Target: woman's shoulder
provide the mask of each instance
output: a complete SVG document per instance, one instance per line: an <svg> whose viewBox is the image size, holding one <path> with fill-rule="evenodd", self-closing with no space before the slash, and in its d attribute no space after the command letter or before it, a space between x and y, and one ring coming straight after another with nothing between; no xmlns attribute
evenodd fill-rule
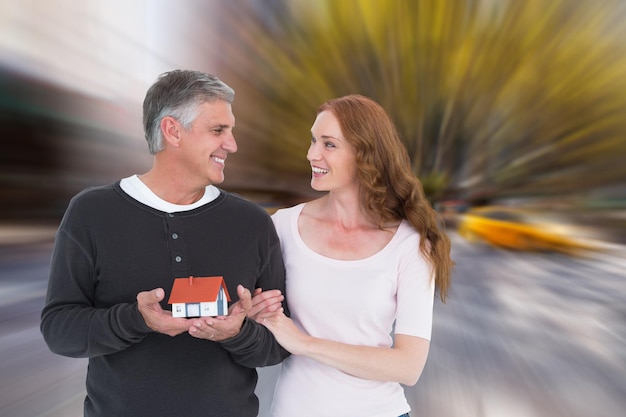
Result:
<svg viewBox="0 0 626 417"><path fill-rule="evenodd" d="M272 213L272 218L281 219L290 217L294 215L299 215L299 214L303 209L306 203L300 203L293 206L280 208L273 215Z"/></svg>
<svg viewBox="0 0 626 417"><path fill-rule="evenodd" d="M306 203L302 203L289 207L282 208L276 211L271 217L276 229L279 234L287 233L291 228L293 222L297 222L300 214L305 204Z"/></svg>
<svg viewBox="0 0 626 417"><path fill-rule="evenodd" d="M399 244L413 246L419 246L420 241L421 237L419 232L411 225L411 223L404 219L400 223L397 229L396 234L396 240Z"/></svg>

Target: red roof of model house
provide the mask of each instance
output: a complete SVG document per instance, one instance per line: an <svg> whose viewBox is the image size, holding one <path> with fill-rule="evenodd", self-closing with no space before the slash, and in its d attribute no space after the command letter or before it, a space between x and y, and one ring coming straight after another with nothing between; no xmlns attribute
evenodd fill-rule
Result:
<svg viewBox="0 0 626 417"><path fill-rule="evenodd" d="M217 299L220 287L224 289L227 301L231 301L228 291L222 276L208 277L190 277L186 278L176 278L174 282L168 302L169 304L178 303L186 303L211 302Z"/></svg>

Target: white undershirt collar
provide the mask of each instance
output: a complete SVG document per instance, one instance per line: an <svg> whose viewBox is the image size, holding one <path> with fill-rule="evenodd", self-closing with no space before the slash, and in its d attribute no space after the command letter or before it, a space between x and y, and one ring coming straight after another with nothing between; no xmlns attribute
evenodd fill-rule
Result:
<svg viewBox="0 0 626 417"><path fill-rule="evenodd" d="M153 208L167 213L171 213L192 210L208 203L214 200L219 196L220 192L218 188L212 185L208 185L203 196L197 201L188 205L182 205L171 203L160 198L146 185L141 181L137 175L133 175L129 177L121 179L120 186L129 196L140 202Z"/></svg>

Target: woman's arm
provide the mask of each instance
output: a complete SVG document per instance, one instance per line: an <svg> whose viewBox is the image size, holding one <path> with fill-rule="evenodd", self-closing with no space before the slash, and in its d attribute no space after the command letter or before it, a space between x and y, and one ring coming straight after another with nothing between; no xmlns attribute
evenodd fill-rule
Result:
<svg viewBox="0 0 626 417"><path fill-rule="evenodd" d="M430 341L419 337L396 334L394 346L390 348L362 346L348 344L312 337L304 333L284 314L279 313L257 318L257 320L270 329L280 344L287 350L295 355L303 355L357 377L370 380L393 381L408 385L414 385L418 380L424 368L428 354Z"/></svg>

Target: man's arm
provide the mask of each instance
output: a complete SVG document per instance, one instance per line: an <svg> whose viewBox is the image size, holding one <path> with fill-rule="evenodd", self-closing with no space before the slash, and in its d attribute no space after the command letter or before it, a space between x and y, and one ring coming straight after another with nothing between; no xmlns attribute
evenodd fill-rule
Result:
<svg viewBox="0 0 626 417"><path fill-rule="evenodd" d="M252 302L252 295L249 290L242 287L237 290L239 301L232 306L229 314L232 318L222 317L218 320L231 321L234 330L229 338L220 339L220 343L237 363L249 367L259 367L273 365L279 363L290 354L280 346L272 334L266 327L247 317L249 313L254 314L255 309ZM280 245L273 223L267 216L267 229L261 233L268 242L264 245L266 252L260 254L260 258L265 260L255 284L255 288L259 288L271 290L277 290L283 295L285 291L285 272ZM213 340L217 339L217 333L206 332L201 336L212 340L209 336L213 335ZM288 315L286 303L282 296L282 310ZM214 323L215 326L223 323Z"/></svg>
<svg viewBox="0 0 626 417"><path fill-rule="evenodd" d="M265 328L254 321L246 319L252 306L252 298L249 290L240 285L237 289L239 300L232 305L227 316L194 319L189 332L192 336L216 342L221 342L223 347L227 349L238 363L249 367L266 366L278 363L287 356L288 352L278 345L272 334L267 332Z"/></svg>
<svg viewBox="0 0 626 417"><path fill-rule="evenodd" d="M52 352L71 357L91 357L116 352L142 340L150 331L134 303L122 303L106 308L96 308L94 302L95 284L93 263L88 252L75 237L70 236L62 227L58 232L52 259L46 301L42 311L40 329L45 340Z"/></svg>

